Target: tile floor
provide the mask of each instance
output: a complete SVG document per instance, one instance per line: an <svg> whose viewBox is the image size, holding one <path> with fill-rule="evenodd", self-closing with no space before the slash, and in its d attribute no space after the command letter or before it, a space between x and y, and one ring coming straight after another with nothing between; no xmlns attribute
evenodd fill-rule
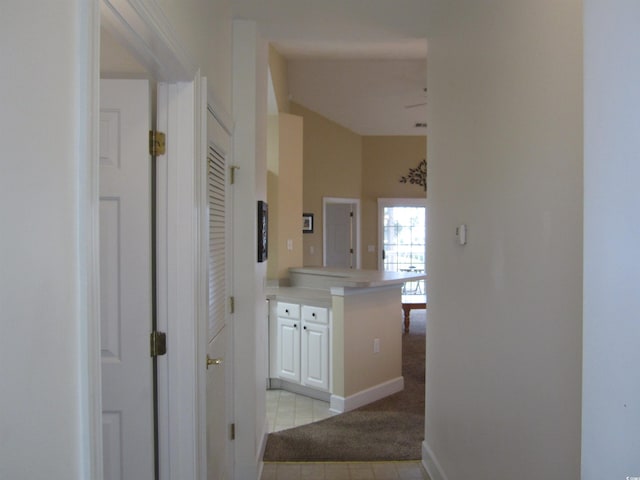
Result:
<svg viewBox="0 0 640 480"><path fill-rule="evenodd" d="M329 403L293 393L283 390L268 390L266 398L267 400L267 416L270 432L274 432L290 428L307 424L327 418L333 415L329 410Z"/></svg>
<svg viewBox="0 0 640 480"><path fill-rule="evenodd" d="M429 476L425 472L419 461L401 462L306 462L302 463L294 462L281 463L277 462L269 462L264 464L261 480L429 480ZM270 432L277 431L314 422L331 416L328 402L313 399L282 390L267 390L267 415Z"/></svg>
<svg viewBox="0 0 640 480"><path fill-rule="evenodd" d="M406 462L343 462L307 463L265 463L261 480L430 480L419 461L408 461Z"/></svg>

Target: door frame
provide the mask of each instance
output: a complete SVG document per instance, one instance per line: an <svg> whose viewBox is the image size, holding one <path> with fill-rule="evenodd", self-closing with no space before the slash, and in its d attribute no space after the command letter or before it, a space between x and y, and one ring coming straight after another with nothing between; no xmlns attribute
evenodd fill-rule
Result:
<svg viewBox="0 0 640 480"><path fill-rule="evenodd" d="M84 11L85 27L81 34L86 42L87 74L81 80L86 106L80 128L81 137L88 140L78 147L85 153L85 162L80 168L81 183L86 188L80 193L86 206L80 213L79 245L86 245L80 254L86 300L79 305L87 319L80 347L86 362L82 372L82 402L81 423L85 440L83 469L89 478L103 480L100 342L99 243L99 184L98 180L99 132L100 27L108 28L166 89L158 98L158 128L164 130L169 138L167 154L158 166L158 175L167 187L158 189L158 326L167 330L169 356L160 357L158 364L158 405L160 422L160 479L193 479L206 478L206 436L202 424L202 400L205 387L201 372L204 359L198 329L204 320L201 306L205 304L206 284L203 273L201 218L193 215L194 209L200 210L202 157L207 154L202 135L208 100L215 112L215 117L226 130L232 131L232 116L219 105L212 91L205 94L201 75L176 38L172 28L153 0L89 0Z"/></svg>
<svg viewBox="0 0 640 480"><path fill-rule="evenodd" d="M326 222L327 214L326 216L327 205L334 204L350 204L354 206L356 220L355 229L355 242L354 241L356 252L355 265L355 269L361 269L361 250L360 246L361 240L361 217L360 198L328 197L323 197L323 218L322 222L323 228L323 265L326 265L327 226Z"/></svg>

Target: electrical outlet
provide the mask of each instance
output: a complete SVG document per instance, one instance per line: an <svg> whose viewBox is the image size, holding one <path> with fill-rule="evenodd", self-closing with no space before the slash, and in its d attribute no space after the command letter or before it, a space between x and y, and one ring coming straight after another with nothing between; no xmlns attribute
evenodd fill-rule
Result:
<svg viewBox="0 0 640 480"><path fill-rule="evenodd" d="M379 338L375 338L373 341L373 353L380 353L380 340Z"/></svg>

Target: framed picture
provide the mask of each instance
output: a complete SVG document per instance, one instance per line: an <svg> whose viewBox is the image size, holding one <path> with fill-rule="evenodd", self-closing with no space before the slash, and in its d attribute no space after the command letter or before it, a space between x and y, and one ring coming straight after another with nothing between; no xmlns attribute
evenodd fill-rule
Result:
<svg viewBox="0 0 640 480"><path fill-rule="evenodd" d="M257 261L262 262L266 261L268 256L268 207L266 202L262 201L257 201Z"/></svg>
<svg viewBox="0 0 640 480"><path fill-rule="evenodd" d="M311 213L303 213L303 233L313 233L314 229L314 215Z"/></svg>

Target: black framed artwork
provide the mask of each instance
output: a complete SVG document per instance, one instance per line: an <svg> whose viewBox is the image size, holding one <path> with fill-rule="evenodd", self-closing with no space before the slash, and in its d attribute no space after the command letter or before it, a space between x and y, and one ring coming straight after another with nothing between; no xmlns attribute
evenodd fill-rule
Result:
<svg viewBox="0 0 640 480"><path fill-rule="evenodd" d="M262 262L266 261L268 257L268 206L266 202L262 201L257 201L257 261Z"/></svg>
<svg viewBox="0 0 640 480"><path fill-rule="evenodd" d="M302 219L303 221L303 229L302 227L303 233L313 233L314 229L314 215L311 213L303 213Z"/></svg>

